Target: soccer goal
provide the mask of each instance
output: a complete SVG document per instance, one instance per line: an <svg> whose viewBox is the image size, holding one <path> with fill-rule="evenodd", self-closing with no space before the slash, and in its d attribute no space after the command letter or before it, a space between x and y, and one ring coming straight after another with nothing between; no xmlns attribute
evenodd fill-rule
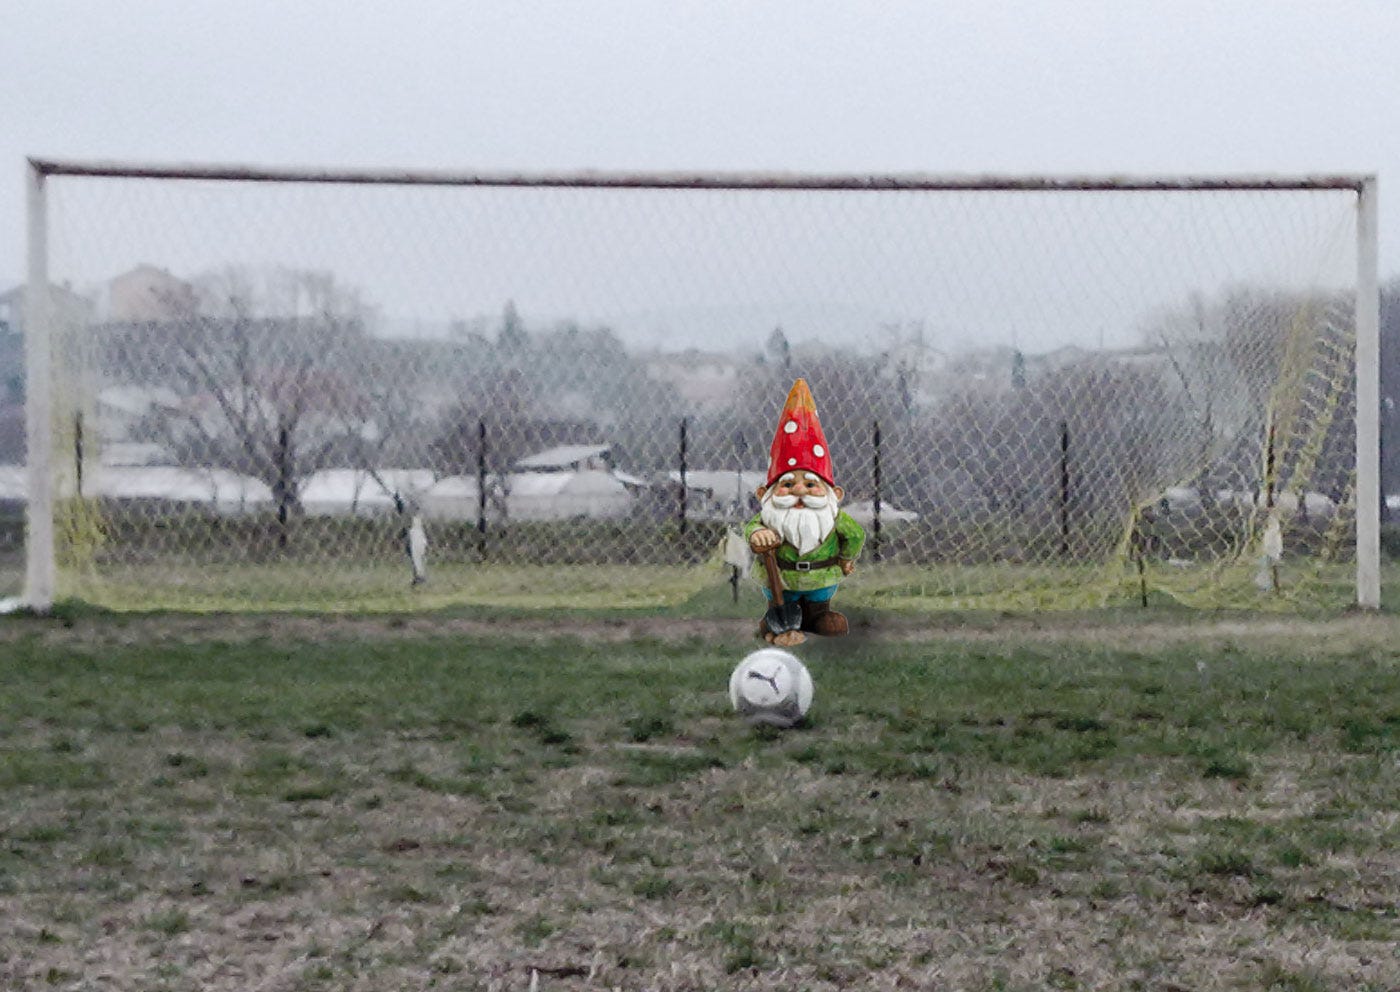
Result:
<svg viewBox="0 0 1400 992"><path fill-rule="evenodd" d="M379 171L30 161L28 279L1 299L24 334L27 467L0 467L0 507L26 508L22 598L39 611L68 596L118 608L375 609L467 603L538 607L714 606L755 595L735 533L751 514L780 404L797 376L811 384L847 511L867 529L866 551L841 592L847 605L1010 610L1169 604L1279 609L1380 602L1376 191L1371 176L1097 178ZM4 580L20 590L16 553Z"/></svg>

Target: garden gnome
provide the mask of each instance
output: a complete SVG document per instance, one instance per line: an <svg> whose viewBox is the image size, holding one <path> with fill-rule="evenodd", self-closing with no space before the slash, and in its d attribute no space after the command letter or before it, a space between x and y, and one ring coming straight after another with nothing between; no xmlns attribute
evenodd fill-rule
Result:
<svg viewBox="0 0 1400 992"><path fill-rule="evenodd" d="M768 642L789 647L803 642L803 631L834 637L848 633L848 619L831 609L831 601L841 579L851 573L866 538L862 527L838 506L844 491L835 485L830 453L807 382L798 378L786 399L771 448L766 484L756 489L761 511L745 525L744 533L757 557L756 575L771 601L763 555L775 553L785 604L800 603L801 629L776 632L766 623L759 630Z"/></svg>

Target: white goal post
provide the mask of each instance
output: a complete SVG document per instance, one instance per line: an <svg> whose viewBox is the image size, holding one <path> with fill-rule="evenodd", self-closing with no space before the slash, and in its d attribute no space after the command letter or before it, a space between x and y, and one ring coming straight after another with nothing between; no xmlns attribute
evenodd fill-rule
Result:
<svg viewBox="0 0 1400 992"><path fill-rule="evenodd" d="M26 389L27 493L23 604L38 613L49 612L60 594L56 507L61 495L55 482L54 313L51 275L49 187L56 177L108 180L167 180L310 186L447 187L592 190L642 190L894 193L1218 193L1284 191L1326 191L1355 193L1354 353L1355 451L1355 603L1371 610L1380 607L1379 312L1377 185L1373 175L1101 176L1038 176L901 174L877 175L750 172L537 172L306 168L34 159L26 165L28 240L24 325ZM682 425L682 499L686 482Z"/></svg>

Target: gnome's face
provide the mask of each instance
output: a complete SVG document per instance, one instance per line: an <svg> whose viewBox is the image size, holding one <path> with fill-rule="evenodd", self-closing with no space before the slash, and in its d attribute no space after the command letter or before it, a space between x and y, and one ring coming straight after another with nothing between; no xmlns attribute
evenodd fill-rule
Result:
<svg viewBox="0 0 1400 992"><path fill-rule="evenodd" d="M802 555L808 554L826 540L834 527L843 492L840 487L830 486L814 473L803 471L788 472L777 479L771 487L759 487L757 494L760 501L760 519L765 526L775 531Z"/></svg>

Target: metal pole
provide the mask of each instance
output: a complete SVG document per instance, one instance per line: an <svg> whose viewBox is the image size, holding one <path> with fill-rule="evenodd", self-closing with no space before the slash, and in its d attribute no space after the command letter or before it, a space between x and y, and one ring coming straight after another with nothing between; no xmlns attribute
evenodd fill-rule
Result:
<svg viewBox="0 0 1400 992"><path fill-rule="evenodd" d="M881 486L882 482L881 465L881 447L882 437L879 422L875 420L873 430L873 471L872 532L872 553L874 561L879 562L881 558Z"/></svg>
<svg viewBox="0 0 1400 992"><path fill-rule="evenodd" d="M1070 529L1069 516L1070 486L1070 474L1069 459L1070 439L1067 421L1060 421L1060 462L1059 499L1061 542L1061 556L1068 557Z"/></svg>
<svg viewBox="0 0 1400 992"><path fill-rule="evenodd" d="M1388 523L1390 519L1389 509L1384 497L1384 480L1378 486L1378 509L1379 521L1383 524ZM1378 464L1381 468L1378 474L1383 477L1387 456L1385 442L1385 434L1383 430L1378 433Z"/></svg>
<svg viewBox="0 0 1400 992"><path fill-rule="evenodd" d="M27 177L27 208L28 240L27 277L24 295L24 331L26 362L27 507L25 604L38 614L51 612L56 594L55 523L55 497L53 481L52 310L48 268L48 228L44 173L31 163Z"/></svg>
<svg viewBox="0 0 1400 992"><path fill-rule="evenodd" d="M1271 409L1266 436L1265 469L1265 491L1264 496L1266 509L1271 510L1275 507L1276 467L1276 429L1273 419Z"/></svg>
<svg viewBox="0 0 1400 992"><path fill-rule="evenodd" d="M93 160L31 159L32 166L43 174L145 179L184 178L249 182L304 182L308 183L510 187L826 190L963 191L1202 191L1324 189L1359 190L1368 177L1352 174L1277 175L1267 174L1213 175L1086 175L1028 176L997 174L892 174L749 172L597 171L528 172L483 170L339 169L312 167L272 167L238 163L151 163Z"/></svg>
<svg viewBox="0 0 1400 992"><path fill-rule="evenodd" d="M1380 486L1379 443L1379 311L1377 182L1374 176L1361 183L1357 203L1357 238L1358 262L1355 321L1356 333L1356 460L1357 466L1356 503L1356 570L1357 602L1362 608L1379 609L1381 602L1379 522Z"/></svg>
<svg viewBox="0 0 1400 992"><path fill-rule="evenodd" d="M687 526L687 418L683 417L680 422L679 439L679 472L680 482L679 505L679 531L682 536L686 534Z"/></svg>
<svg viewBox="0 0 1400 992"><path fill-rule="evenodd" d="M74 453L76 486L75 484L75 496L80 500L84 497L84 437L83 416L81 410L74 415Z"/></svg>
<svg viewBox="0 0 1400 992"><path fill-rule="evenodd" d="M486 555L487 541L487 431L484 419L480 419L478 426L478 450L477 463L478 485L478 553L484 559Z"/></svg>
<svg viewBox="0 0 1400 992"><path fill-rule="evenodd" d="M278 546L281 551L285 552L289 545L289 520L291 460L290 455L290 435L287 427L280 427L278 435L278 504L277 517L279 524Z"/></svg>

